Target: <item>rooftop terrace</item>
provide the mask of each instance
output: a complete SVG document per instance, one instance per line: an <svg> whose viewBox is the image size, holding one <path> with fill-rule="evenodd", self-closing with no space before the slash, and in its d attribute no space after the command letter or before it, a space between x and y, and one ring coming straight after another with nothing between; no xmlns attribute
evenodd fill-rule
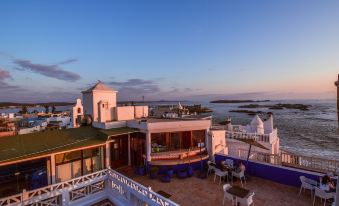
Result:
<svg viewBox="0 0 339 206"><path fill-rule="evenodd" d="M188 206L193 205L197 206L216 205L222 205L223 195L222 185L226 183L226 182L219 185L218 178L215 183L213 180L214 174L209 175L208 179L200 179L196 177L193 177L185 179L172 178L171 183L162 183L159 179L155 180L151 179L147 176L136 176L131 168L124 168L119 170L122 173L126 176L147 187L151 187L153 191L157 191L161 190L171 195L170 199L182 206ZM267 206L287 206L291 205L306 206L312 205L312 201L310 195L307 191L303 194L299 196L299 190L298 188L277 183L267 180L255 177L250 177L244 187L255 193L254 200L254 205ZM234 185L240 185L240 182L235 180ZM315 205L322 205L319 199ZM231 205L231 203L226 201L225 205Z"/></svg>

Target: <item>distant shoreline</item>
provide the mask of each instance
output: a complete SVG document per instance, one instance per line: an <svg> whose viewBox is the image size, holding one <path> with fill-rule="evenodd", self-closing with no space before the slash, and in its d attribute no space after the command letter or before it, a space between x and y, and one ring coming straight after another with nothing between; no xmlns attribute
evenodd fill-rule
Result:
<svg viewBox="0 0 339 206"><path fill-rule="evenodd" d="M47 105L51 107L52 106L66 106L73 105L76 103L64 102L55 102L37 103L24 103L6 102L0 102L0 109L17 108L19 108L24 106L29 107L36 107L43 106Z"/></svg>
<svg viewBox="0 0 339 206"><path fill-rule="evenodd" d="M210 101L210 103L247 103L262 102L270 102L270 100L212 100L214 101Z"/></svg>

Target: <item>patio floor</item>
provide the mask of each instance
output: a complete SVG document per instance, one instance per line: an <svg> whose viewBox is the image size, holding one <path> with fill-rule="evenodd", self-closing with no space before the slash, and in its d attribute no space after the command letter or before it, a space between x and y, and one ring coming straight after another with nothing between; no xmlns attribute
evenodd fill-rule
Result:
<svg viewBox="0 0 339 206"><path fill-rule="evenodd" d="M213 182L214 174L209 175L208 179L201 179L194 177L184 179L172 178L171 183L164 183L157 179L153 180L146 176L139 176L134 174L132 168L124 168L117 170L120 172L147 187L151 187L153 191L157 191L161 190L172 195L169 199L183 206L188 206L192 205L199 206L207 206L222 205L223 196L222 183L219 186L218 177L215 183ZM254 177L251 177L244 186L251 191L255 192L254 201L254 205L267 206L288 206L292 205L305 206L309 206L313 204L308 190L303 194L299 196L299 189L291 186L284 185L263 179ZM324 205L320 203L320 199L317 199L315 205ZM231 202L226 201L224 206L231 205ZM235 181L234 185L240 185L240 181Z"/></svg>

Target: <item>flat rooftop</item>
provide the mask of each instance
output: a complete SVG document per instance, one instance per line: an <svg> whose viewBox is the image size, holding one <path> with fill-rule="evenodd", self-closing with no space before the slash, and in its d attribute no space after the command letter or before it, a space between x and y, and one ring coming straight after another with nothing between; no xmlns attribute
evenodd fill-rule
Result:
<svg viewBox="0 0 339 206"><path fill-rule="evenodd" d="M189 206L193 205L197 206L216 205L222 205L223 193L222 185L226 183L226 182L219 184L219 179L217 178L215 183L213 180L215 174L210 174L207 179L201 179L194 177L184 179L180 179L173 177L170 183L164 183L159 180L159 178L154 180L149 178L148 176L137 176L131 168L126 167L118 170L118 171L145 186L150 187L156 192L160 190L172 195L169 199L183 206ZM287 206L291 205L306 206L312 205L312 201L308 190L303 194L299 196L299 188L294 187L281 184L255 177L250 177L244 187L255 193L254 200L254 205L267 206ZM318 198L315 205L323 205ZM231 202L225 201L225 206L231 206ZM240 185L240 181L235 181L234 185Z"/></svg>

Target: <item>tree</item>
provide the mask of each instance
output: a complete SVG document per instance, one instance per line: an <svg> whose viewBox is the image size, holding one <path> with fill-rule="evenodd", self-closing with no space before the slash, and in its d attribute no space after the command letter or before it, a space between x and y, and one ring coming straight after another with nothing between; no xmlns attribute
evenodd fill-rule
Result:
<svg viewBox="0 0 339 206"><path fill-rule="evenodd" d="M53 104L52 109L52 113L55 113L56 112L56 108Z"/></svg>
<svg viewBox="0 0 339 206"><path fill-rule="evenodd" d="M45 107L45 112L46 114L49 113L49 106L47 105L43 106Z"/></svg>

